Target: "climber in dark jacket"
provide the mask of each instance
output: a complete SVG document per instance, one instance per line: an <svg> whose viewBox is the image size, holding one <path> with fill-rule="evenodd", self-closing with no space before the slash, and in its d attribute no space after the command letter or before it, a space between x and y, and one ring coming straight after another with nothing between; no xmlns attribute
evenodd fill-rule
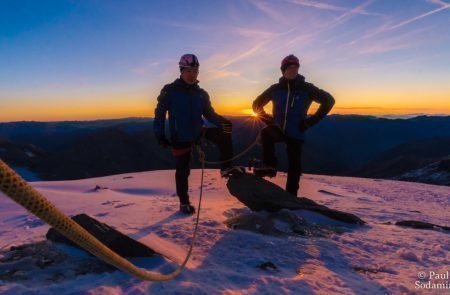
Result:
<svg viewBox="0 0 450 295"><path fill-rule="evenodd" d="M275 156L274 142L285 142L288 159L288 174L286 186L286 191L294 195L297 195L301 173L301 158L303 145L305 138L305 131L315 125L329 113L335 102L334 98L328 93L310 83L306 82L304 77L298 74L300 66L299 59L293 55L289 55L282 60L280 68L283 76L280 78L278 83L271 86L255 99L253 103L253 110L261 120L268 125L261 131L261 141L263 145L263 167L255 167L255 173L264 176L268 176L272 177L276 175L277 160ZM307 116L308 110L313 101L321 105L313 116ZM264 111L264 107L268 102L272 102L273 108L273 116L271 116Z"/></svg>
<svg viewBox="0 0 450 295"><path fill-rule="evenodd" d="M232 143L232 123L227 119L217 114L212 107L208 93L198 86L199 61L194 54L186 54L181 57L179 65L181 76L172 83L164 86L157 100L153 127L155 135L160 145L164 147L171 146L176 160L176 189L180 202L180 211L187 214L194 214L195 208L190 204L188 192L188 179L190 172L189 164L192 144L198 144L203 134L207 140L219 146L220 154L220 161L227 161L221 165L221 177L229 177L237 167L232 167L231 159L233 154ZM167 112L169 116L170 141L166 138L165 127L165 121ZM214 128L205 128L202 116L217 127Z"/></svg>

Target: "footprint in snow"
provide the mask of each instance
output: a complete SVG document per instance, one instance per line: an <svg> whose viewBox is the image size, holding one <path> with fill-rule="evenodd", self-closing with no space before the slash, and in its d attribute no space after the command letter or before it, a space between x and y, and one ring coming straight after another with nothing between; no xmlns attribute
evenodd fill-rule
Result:
<svg viewBox="0 0 450 295"><path fill-rule="evenodd" d="M334 196L339 197L346 197L344 196L339 194L324 190L320 190L317 192L321 193Z"/></svg>
<svg viewBox="0 0 450 295"><path fill-rule="evenodd" d="M19 215L21 216L16 216L8 219L4 221L11 222L9 221L17 222L19 223L18 227L35 228L41 226L45 224L45 222L36 217L28 215Z"/></svg>
<svg viewBox="0 0 450 295"><path fill-rule="evenodd" d="M134 203L128 203L126 204L120 204L115 206L114 208L119 208L131 206L136 204Z"/></svg>
<svg viewBox="0 0 450 295"><path fill-rule="evenodd" d="M100 204L103 205L114 205L116 203L120 203L120 201L107 201L103 203Z"/></svg>

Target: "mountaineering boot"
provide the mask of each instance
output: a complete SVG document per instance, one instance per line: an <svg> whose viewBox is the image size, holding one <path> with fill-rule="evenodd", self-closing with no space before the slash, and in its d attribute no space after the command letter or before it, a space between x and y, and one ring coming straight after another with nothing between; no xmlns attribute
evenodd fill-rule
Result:
<svg viewBox="0 0 450 295"><path fill-rule="evenodd" d="M191 215L195 213L195 207L193 206L189 203L185 204L180 204L180 211L181 213Z"/></svg>
<svg viewBox="0 0 450 295"><path fill-rule="evenodd" d="M243 167L237 166L233 166L223 169L222 168L220 172L222 178L228 178L233 175L236 175L245 173L245 171Z"/></svg>

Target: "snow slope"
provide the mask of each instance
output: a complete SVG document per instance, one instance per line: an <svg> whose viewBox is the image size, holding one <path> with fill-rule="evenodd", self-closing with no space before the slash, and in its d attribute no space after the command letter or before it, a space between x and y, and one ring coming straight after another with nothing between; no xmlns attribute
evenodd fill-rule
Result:
<svg viewBox="0 0 450 295"><path fill-rule="evenodd" d="M303 236L287 235L279 238L241 230L228 229L223 222L229 217L249 210L228 193L225 181L220 178L218 170L205 170L204 194L198 238L191 261L181 275L169 282L144 282L119 271L91 273L49 281L50 271L58 271L58 267L38 268L5 259L11 246L42 241L49 227L4 196L0 195L0 293L11 294L246 294L407 294L450 294L450 288L430 291L416 288L419 283L427 283L428 279L418 282L418 272L424 272L428 276L432 272L445 274L450 268L450 232L404 228L384 223L410 219L450 226L450 187L405 182L311 175L304 175L301 180L301 194L329 207L356 214L367 222L367 227L343 227L327 236ZM174 269L187 253L195 218L178 214L178 199L174 193L174 171L166 170L127 174L73 181L30 183L68 215L86 213L163 253L167 258L133 259L139 266L166 273ZM199 193L200 170L193 170L190 177L191 199L196 205ZM330 220L299 210L295 214L326 224L334 224ZM21 268L21 276L17 278L1 276L13 268ZM74 258L85 255L69 247L59 247ZM272 180L283 187L287 176L282 173ZM60 273L68 272L72 266L69 262L59 265ZM430 279L431 283L444 283L450 279ZM275 267L258 267L269 262ZM96 186L103 188L95 191Z"/></svg>

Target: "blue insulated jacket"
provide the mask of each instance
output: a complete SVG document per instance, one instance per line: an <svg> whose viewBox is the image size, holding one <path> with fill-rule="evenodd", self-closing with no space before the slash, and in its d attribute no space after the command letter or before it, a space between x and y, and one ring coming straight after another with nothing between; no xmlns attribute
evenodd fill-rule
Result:
<svg viewBox="0 0 450 295"><path fill-rule="evenodd" d="M278 126L283 132L288 137L304 141L304 125L309 127L320 121L332 108L335 102L333 97L328 93L318 88L312 84L305 82L304 76L298 75L295 79L291 80L281 77L278 83L271 86L255 99L253 103L253 109L266 123ZM315 114L307 118L307 112L313 100L321 105ZM263 108L271 100L273 107L273 118L266 113Z"/></svg>
<svg viewBox="0 0 450 295"><path fill-rule="evenodd" d="M157 139L165 137L165 124L166 114L168 111L169 117L169 128L171 141L176 142L195 142L200 139L202 130L204 123L202 116L219 128L225 119L216 113L212 107L208 93L196 84L191 85L186 83L180 78L171 83L164 86L157 100L157 105L155 109L154 126L154 133Z"/></svg>

